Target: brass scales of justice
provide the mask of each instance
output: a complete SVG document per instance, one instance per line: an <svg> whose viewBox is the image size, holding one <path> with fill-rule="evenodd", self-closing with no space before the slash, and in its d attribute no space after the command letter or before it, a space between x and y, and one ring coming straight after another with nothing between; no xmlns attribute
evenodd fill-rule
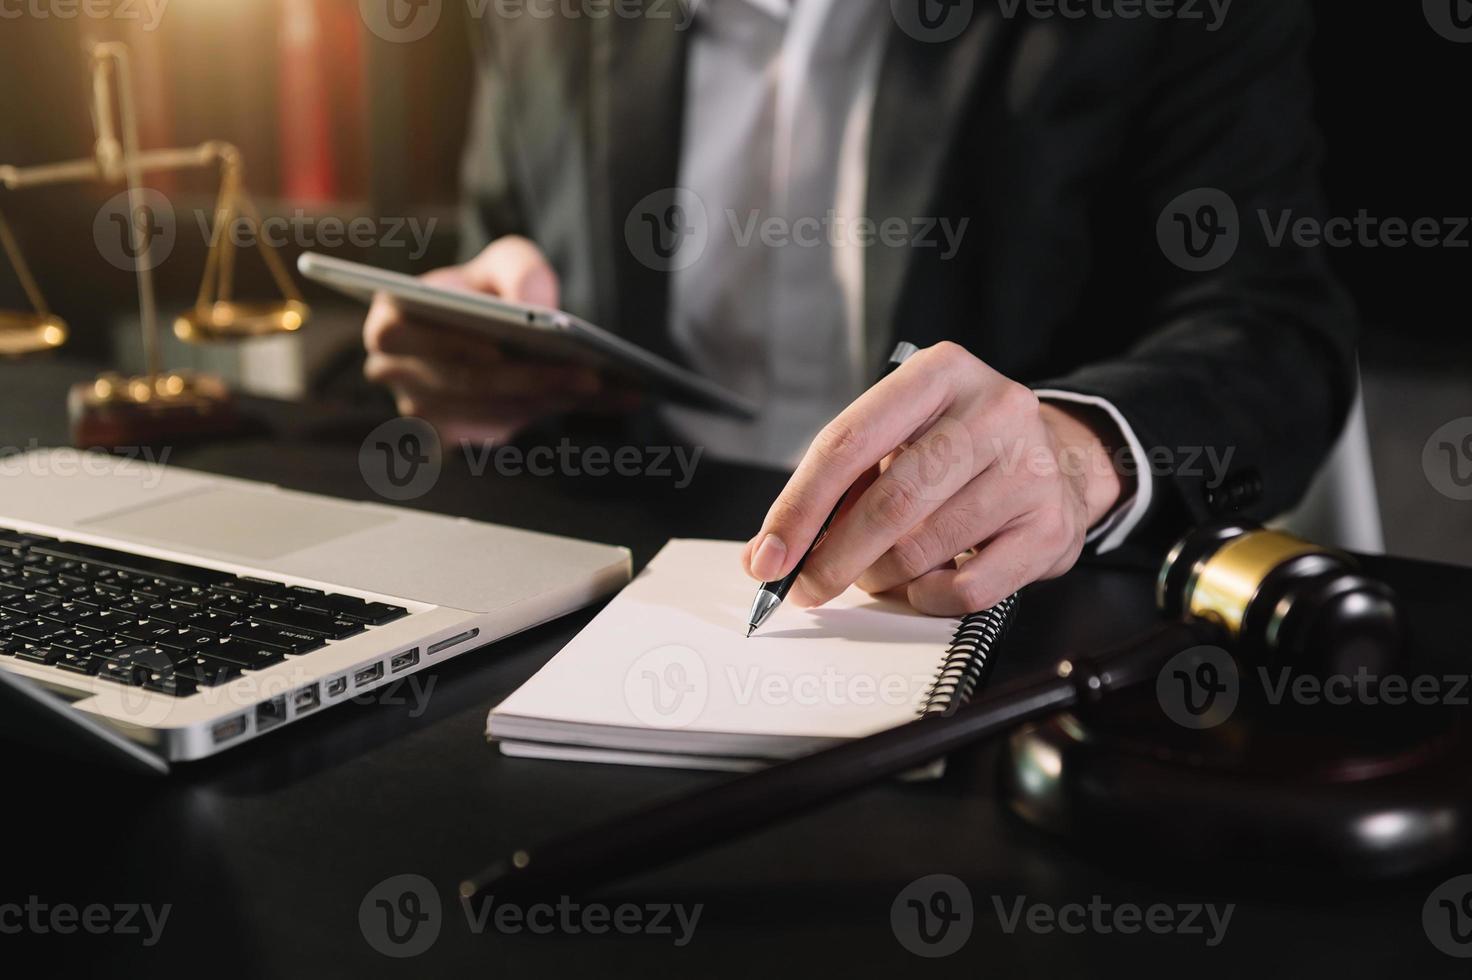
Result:
<svg viewBox="0 0 1472 980"><path fill-rule="evenodd" d="M234 403L227 385L217 376L162 369L159 325L153 278L155 233L143 183L145 173L219 167L220 177L214 228L196 304L174 322L175 336L188 343L231 342L296 332L305 325L311 314L277 253L261 235L255 239L282 298L279 302L243 303L233 300L236 251L229 231L241 216L260 227L261 215L243 185L243 161L237 147L215 140L190 148L140 151L128 47L107 41L90 46L95 152L91 158L24 168L0 165L0 186L12 191L67 183L95 182L126 187L130 250L136 277L145 373L132 377L110 372L72 388L67 402L73 443L82 448L108 448L214 434L236 426ZM0 243L33 309L0 311L0 358L54 350L66 343L70 331L66 322L52 311L25 259L17 239L0 210Z"/></svg>

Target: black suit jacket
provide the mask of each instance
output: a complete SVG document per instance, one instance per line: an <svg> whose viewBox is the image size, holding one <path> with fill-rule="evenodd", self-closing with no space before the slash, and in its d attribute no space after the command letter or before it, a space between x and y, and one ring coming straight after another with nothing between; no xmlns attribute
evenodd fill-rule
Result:
<svg viewBox="0 0 1472 980"><path fill-rule="evenodd" d="M1158 501L1144 531L1149 541L1168 537L1237 500L1250 518L1268 519L1296 503L1342 427L1356 382L1353 313L1318 251L1271 241L1258 215L1319 216L1318 147L1305 54L1311 31L1309 11L1299 0L1235 0L1218 31L1194 19L1034 19L1004 16L1001 0L976 0L967 28L951 41L930 44L891 24L873 122L868 211L872 219L930 217L969 221L959 254L946 262L938 249L873 247L867 251L865 328L869 351L886 352L894 339L959 342L1015 380L1107 397L1127 416L1157 466ZM564 280L564 302L572 311L668 354L668 276L642 265L624 242L625 219L646 195L678 185L687 33L666 16L674 0L642 0L651 17L485 19L478 27L481 70L464 175L469 249L508 233L524 234L540 244ZM1237 210L1235 255L1218 268L1188 272L1187 231L1198 247L1211 243L1203 228L1232 227L1228 210L1200 211L1202 188L1223 191ZM1209 454L1230 462L1224 486L1215 481ZM1184 194L1181 218L1166 212Z"/></svg>

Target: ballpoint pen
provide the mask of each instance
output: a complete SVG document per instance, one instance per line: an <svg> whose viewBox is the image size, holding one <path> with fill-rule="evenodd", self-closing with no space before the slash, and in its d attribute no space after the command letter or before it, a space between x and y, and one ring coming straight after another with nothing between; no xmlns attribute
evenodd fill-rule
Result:
<svg viewBox="0 0 1472 980"><path fill-rule="evenodd" d="M813 552L825 536L844 504L849 493L845 492L839 499L819 530L812 543L791 572L781 580L764 583L759 589L751 610L746 634L748 638L769 619L786 598ZM907 342L901 342L895 349L880 377L881 381L902 365L919 350L916 346Z"/></svg>

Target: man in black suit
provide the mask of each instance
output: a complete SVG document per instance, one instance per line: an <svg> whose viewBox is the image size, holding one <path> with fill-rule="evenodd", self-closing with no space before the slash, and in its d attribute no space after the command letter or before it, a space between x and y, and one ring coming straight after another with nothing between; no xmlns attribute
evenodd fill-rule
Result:
<svg viewBox="0 0 1472 980"><path fill-rule="evenodd" d="M1354 391L1353 315L1318 253L1268 232L1277 223L1322 214L1306 52L1311 18L1300 0L1090 0L705 0L692 10L669 0L625 0L601 16L497 16L480 23L481 75L465 172L468 239L483 252L437 279L571 311L695 367L764 404L763 419L747 427L677 409L664 412L676 431L726 457L799 466L745 555L746 571L764 581L790 571L836 499L856 480L861 488L805 570L793 599L818 605L855 582L874 592L903 591L919 610L945 615L984 607L1031 581L1064 573L1085 549L1160 542L1234 504L1263 520L1287 510L1301 495L1340 429ZM627 409L631 397L586 371L513 362L469 336L408 322L382 302L367 322L368 377L393 387L402 412L427 416L447 438L508 438L535 421L569 409ZM897 339L926 349L877 388L863 388Z"/></svg>

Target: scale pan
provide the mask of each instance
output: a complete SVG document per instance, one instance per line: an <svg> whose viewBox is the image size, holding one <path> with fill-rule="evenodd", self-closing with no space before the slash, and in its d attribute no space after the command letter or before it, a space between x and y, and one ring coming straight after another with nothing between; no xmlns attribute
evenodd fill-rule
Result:
<svg viewBox="0 0 1472 980"><path fill-rule="evenodd" d="M301 329L310 316L310 308L301 301L289 300L284 302L250 304L233 302L219 302L203 307L196 307L178 318L174 326L174 333L181 340L192 343L224 342L292 333Z"/></svg>
<svg viewBox="0 0 1472 980"><path fill-rule="evenodd" d="M0 356L15 356L51 350L62 346L67 340L69 331L66 322L53 315L30 312L0 311Z"/></svg>

